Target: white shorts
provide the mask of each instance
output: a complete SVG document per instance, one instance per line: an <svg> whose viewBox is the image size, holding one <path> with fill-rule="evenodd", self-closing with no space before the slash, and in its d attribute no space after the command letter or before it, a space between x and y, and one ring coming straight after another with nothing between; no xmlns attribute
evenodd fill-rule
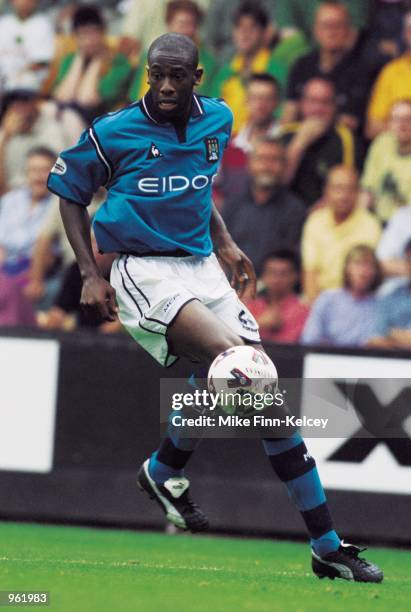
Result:
<svg viewBox="0 0 411 612"><path fill-rule="evenodd" d="M195 299L199 300L234 332L244 339L251 342L260 342L258 325L254 318L231 287L215 255L207 257L162 257L156 256L140 257L129 255L121 255L113 262L110 281L115 290L119 309L119 318L121 322L134 339L158 361L165 366L170 366L178 357L170 353L166 336L168 327L176 317L185 304Z"/></svg>

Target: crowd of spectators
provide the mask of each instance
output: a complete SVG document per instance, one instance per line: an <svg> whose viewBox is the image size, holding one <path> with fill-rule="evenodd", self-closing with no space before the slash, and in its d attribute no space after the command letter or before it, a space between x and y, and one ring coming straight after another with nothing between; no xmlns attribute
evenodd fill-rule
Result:
<svg viewBox="0 0 411 612"><path fill-rule="evenodd" d="M105 333L121 331L120 323L106 324L80 310L81 278L60 219L56 197L47 191L46 178L60 150L72 146L94 118L138 100L147 91L145 55L152 39L167 31L187 35L197 43L204 76L198 90L199 94L224 98L234 113L233 137L223 156L220 172L214 184L214 199L234 239L253 261L259 278L257 297L248 304L260 325L263 339L275 342L411 349L411 0L122 0L102 0L98 3L67 0L0 0L0 326L37 326L49 329L90 328ZM100 256L95 252L103 273L108 275L114 254ZM89 209L91 216L106 196L100 189Z"/></svg>

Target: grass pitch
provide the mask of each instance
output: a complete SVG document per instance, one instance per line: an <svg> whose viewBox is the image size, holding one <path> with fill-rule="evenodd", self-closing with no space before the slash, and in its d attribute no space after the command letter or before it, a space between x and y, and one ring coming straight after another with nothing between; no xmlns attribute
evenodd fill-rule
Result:
<svg viewBox="0 0 411 612"><path fill-rule="evenodd" d="M0 523L0 590L46 590L50 592L50 607L45 609L67 612L232 612L242 611L263 612L371 611L398 612L410 611L411 591L411 552L378 548L369 551L369 556L385 570L386 580L382 585L355 584L342 581L319 580L311 575L308 545L281 541L238 539L183 535L170 536L154 533L6 523Z"/></svg>

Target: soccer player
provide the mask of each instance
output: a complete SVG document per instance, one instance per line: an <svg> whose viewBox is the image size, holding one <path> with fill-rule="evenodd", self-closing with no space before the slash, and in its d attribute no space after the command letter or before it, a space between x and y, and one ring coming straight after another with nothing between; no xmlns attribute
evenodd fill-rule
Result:
<svg viewBox="0 0 411 612"><path fill-rule="evenodd" d="M181 356L200 359L208 366L217 355L234 346L252 342L261 347L257 323L228 282L213 250L230 269L240 297L255 290L255 275L250 261L232 240L211 199L211 185L231 133L232 113L222 100L196 96L194 89L201 79L196 46L188 37L170 33L155 39L148 52L148 93L137 103L99 118L84 132L77 145L61 153L49 177L49 188L60 196L60 209L68 237L75 252L83 280L82 305L97 308L104 319L113 320L117 314L132 337L165 367ZM315 464L299 434L295 433L287 438L264 440L264 448L275 471L285 483L304 520L311 538L313 571L320 576L339 577L358 581L381 582L383 575L379 568L359 557L360 548L342 543L335 531ZM139 485L163 508L168 520L182 528L198 531L208 528L208 519L190 497L188 481L183 471L199 440L181 438L170 425L169 435L139 470ZM95 216L94 231L100 251L119 254L113 264L110 284L102 278L92 253L89 218L85 208L90 202L93 193L104 184L108 191L107 199Z"/></svg>

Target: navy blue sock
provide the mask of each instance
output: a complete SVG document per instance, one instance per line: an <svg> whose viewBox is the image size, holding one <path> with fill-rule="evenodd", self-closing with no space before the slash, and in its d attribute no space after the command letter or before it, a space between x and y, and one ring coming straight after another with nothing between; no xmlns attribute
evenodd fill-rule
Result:
<svg viewBox="0 0 411 612"><path fill-rule="evenodd" d="M149 463L149 474L157 484L162 484L169 478L184 476L184 468L201 439L196 438L194 439L188 437L184 427L178 427L172 424L172 417L180 413L177 411L172 411L169 416L168 421L168 436L161 442L160 447L151 455ZM198 388L197 384L193 375L188 378L188 386Z"/></svg>
<svg viewBox="0 0 411 612"><path fill-rule="evenodd" d="M321 556L337 550L340 544L340 539L335 531L325 495L314 460L309 453L300 434L295 432L290 438L282 439L263 439L263 446L273 468L278 476L284 483L292 500L301 514L311 538L312 547Z"/></svg>

